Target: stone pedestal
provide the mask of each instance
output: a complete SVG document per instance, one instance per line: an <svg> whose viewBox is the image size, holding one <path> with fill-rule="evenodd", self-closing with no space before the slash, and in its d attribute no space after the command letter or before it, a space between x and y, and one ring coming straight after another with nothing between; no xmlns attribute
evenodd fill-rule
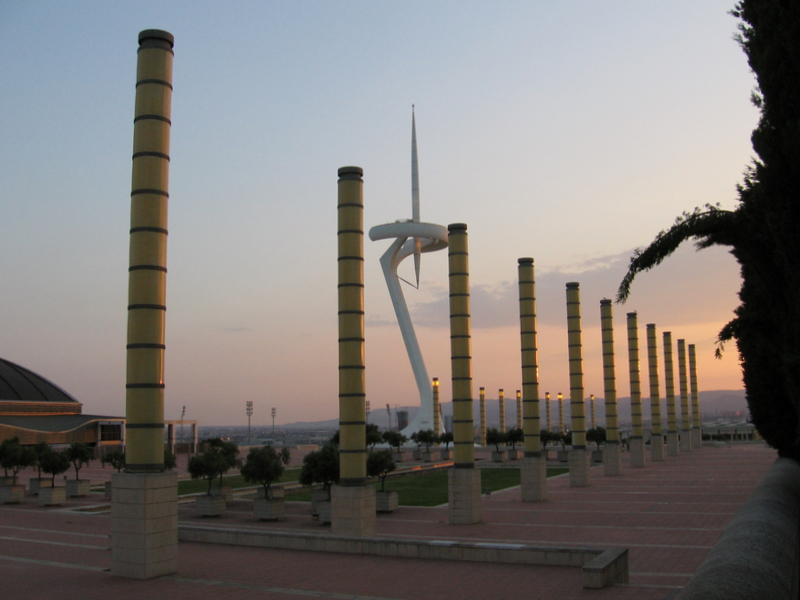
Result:
<svg viewBox="0 0 800 600"><path fill-rule="evenodd" d="M677 432L668 432L666 438L666 450L667 456L674 457L679 456L680 452L678 436Z"/></svg>
<svg viewBox="0 0 800 600"><path fill-rule="evenodd" d="M618 476L622 474L622 468L621 445L618 441L607 441L604 450L604 471L606 476Z"/></svg>
<svg viewBox="0 0 800 600"><path fill-rule="evenodd" d="M348 486L333 485L331 493L332 501L331 530L334 535L341 535L365 537L371 537L375 535L376 519L376 508L375 489L370 485Z"/></svg>
<svg viewBox="0 0 800 600"><path fill-rule="evenodd" d="M285 502L283 497L277 498L258 497L254 499L254 515L257 520L283 520L285 517Z"/></svg>
<svg viewBox="0 0 800 600"><path fill-rule="evenodd" d="M540 456L527 456L523 457L520 469L521 475L521 496L523 502L542 502L547 500L547 468L545 455L541 452Z"/></svg>
<svg viewBox="0 0 800 600"><path fill-rule="evenodd" d="M481 478L480 470L475 468L454 468L448 469L448 486L449 520L450 524L474 524L482 521Z"/></svg>
<svg viewBox="0 0 800 600"><path fill-rule="evenodd" d="M654 462L660 462L665 460L664 436L660 434L656 435L652 435L651 440L651 460Z"/></svg>
<svg viewBox="0 0 800 600"><path fill-rule="evenodd" d="M82 497L86 496L90 493L91 481L89 480L74 480L70 479L66 481L66 493L68 497Z"/></svg>
<svg viewBox="0 0 800 600"><path fill-rule="evenodd" d="M111 571L112 575L137 579L149 579L178 572L178 530L177 475L173 472L158 473L116 473L112 475Z"/></svg>
<svg viewBox="0 0 800 600"><path fill-rule="evenodd" d="M397 491L390 490L388 491L376 491L376 511L379 513L388 513L393 512L399 508L399 495Z"/></svg>
<svg viewBox="0 0 800 600"><path fill-rule="evenodd" d="M53 482L51 478L31 478L29 481L29 494L36 497L39 493L40 489L51 487Z"/></svg>
<svg viewBox="0 0 800 600"><path fill-rule="evenodd" d="M680 452L691 452L692 448L691 430L682 430L680 434Z"/></svg>
<svg viewBox="0 0 800 600"><path fill-rule="evenodd" d="M66 491L65 487L52 487L40 488L38 496L38 502L40 506L48 506L63 505L66 501Z"/></svg>
<svg viewBox="0 0 800 600"><path fill-rule="evenodd" d="M645 444L642 437L632 437L630 440L630 466L633 468L642 468L646 466Z"/></svg>
<svg viewBox="0 0 800 600"><path fill-rule="evenodd" d="M702 447L702 433L700 428L693 428L691 432L691 441L693 449Z"/></svg>
<svg viewBox="0 0 800 600"><path fill-rule="evenodd" d="M6 485L1 487L0 488L0 503L5 504L15 504L23 502L25 494L25 489L23 485Z"/></svg>
<svg viewBox="0 0 800 600"><path fill-rule="evenodd" d="M569 453L570 487L586 487L590 486L590 455L586 448L579 448L573 447Z"/></svg>

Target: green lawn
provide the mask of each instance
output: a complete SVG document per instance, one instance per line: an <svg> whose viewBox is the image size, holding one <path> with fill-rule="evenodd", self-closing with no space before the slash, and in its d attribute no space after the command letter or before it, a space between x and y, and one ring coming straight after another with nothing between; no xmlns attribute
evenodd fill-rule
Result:
<svg viewBox="0 0 800 600"><path fill-rule="evenodd" d="M180 495L204 492L208 489L208 481L203 479L190 480L181 480L178 484L178 494ZM223 477L223 483L234 488L251 487L254 485L246 482L241 475ZM290 469L286 469L280 480L282 482L292 482L298 480L300 473L300 468L294 468Z"/></svg>

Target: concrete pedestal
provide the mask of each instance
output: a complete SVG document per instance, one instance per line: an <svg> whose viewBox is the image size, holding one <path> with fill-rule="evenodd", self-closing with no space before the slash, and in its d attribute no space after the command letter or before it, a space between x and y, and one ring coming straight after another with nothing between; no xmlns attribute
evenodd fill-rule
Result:
<svg viewBox="0 0 800 600"><path fill-rule="evenodd" d="M147 474L117 473L112 474L111 575L139 579L149 579L177 572L178 562L177 550L178 544L178 530L177 475L173 472Z"/></svg>
<svg viewBox="0 0 800 600"><path fill-rule="evenodd" d="M682 430L680 434L680 452L691 452L692 448L691 430Z"/></svg>
<svg viewBox="0 0 800 600"><path fill-rule="evenodd" d="M521 496L523 502L542 502L547 500L547 492L546 459L544 455L538 456L525 456L522 460L521 469Z"/></svg>
<svg viewBox="0 0 800 600"><path fill-rule="evenodd" d="M667 456L674 457L679 456L680 452L678 436L678 432L668 432L666 438L667 436L666 445L666 450Z"/></svg>
<svg viewBox="0 0 800 600"><path fill-rule="evenodd" d="M340 535L366 537L371 537L375 535L376 525L376 506L375 489L370 485L346 486L334 485L331 489L331 532L335 535Z"/></svg>
<svg viewBox="0 0 800 600"><path fill-rule="evenodd" d="M604 471L606 476L618 476L622 474L622 468L621 445L618 441L607 441L604 450Z"/></svg>
<svg viewBox="0 0 800 600"><path fill-rule="evenodd" d="M577 448L573 447L569 454L570 487L586 487L590 486L590 453L584 448Z"/></svg>
<svg viewBox="0 0 800 600"><path fill-rule="evenodd" d="M654 434L651 438L651 460L654 462L660 462L665 460L664 436L661 434L656 435Z"/></svg>
<svg viewBox="0 0 800 600"><path fill-rule="evenodd" d="M630 440L630 466L633 468L642 468L646 466L645 445L642 437L632 437Z"/></svg>
<svg viewBox="0 0 800 600"><path fill-rule="evenodd" d="M700 448L702 445L702 433L700 428L693 428L691 432L691 436L692 448Z"/></svg>
<svg viewBox="0 0 800 600"><path fill-rule="evenodd" d="M481 480L480 470L475 468L450 468L448 474L449 522L453 524L474 524L482 521Z"/></svg>

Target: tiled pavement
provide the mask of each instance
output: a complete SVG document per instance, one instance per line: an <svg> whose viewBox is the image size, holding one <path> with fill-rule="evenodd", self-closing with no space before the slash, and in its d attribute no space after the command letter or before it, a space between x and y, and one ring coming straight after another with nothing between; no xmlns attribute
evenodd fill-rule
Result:
<svg viewBox="0 0 800 600"><path fill-rule="evenodd" d="M450 598L528 598L537 599L608 598L665 599L685 584L772 463L776 453L761 444L706 448L639 469L625 468L621 477L604 477L602 467L593 468L590 488L570 488L567 476L549 480L547 503L521 503L518 488L484 497L484 523L468 526L448 525L446 508L402 508L396 513L378 517L378 536L487 541L523 541L539 545L629 548L631 584L599 590L583 590L580 569L390 558L271 550L181 542L179 575L144 582L114 578L109 575L109 513L87 514L77 509L102 502L101 495L57 509L42 509L29 497L23 505L0 507L0 597L53 599L132 598L337 598L345 600L368 598L438 600ZM212 521L195 518L191 504L181 504L180 521L268 529L326 531L312 523L307 504L289 503L286 521L276 524L254 522L247 500L235 500L226 516Z"/></svg>

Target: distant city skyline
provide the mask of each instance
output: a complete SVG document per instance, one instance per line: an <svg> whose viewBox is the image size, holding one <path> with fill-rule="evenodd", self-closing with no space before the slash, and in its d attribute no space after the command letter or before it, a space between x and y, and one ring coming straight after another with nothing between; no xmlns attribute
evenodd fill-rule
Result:
<svg viewBox="0 0 800 600"><path fill-rule="evenodd" d="M733 2L677 0L666 6L617 1L568 4L543 2L323 3L114 2L37 0L0 7L0 106L3 112L1 253L0 356L45 376L84 403L84 413L124 415L126 308L133 104L138 31L155 27L175 34L166 330L166 419L178 419L185 404L186 418L221 425L246 423L245 401L254 401L253 427L271 423L269 408L277 407L276 424L337 417L336 240L336 171L344 165L364 168L365 230L406 213L409 183L409 109L416 105L420 185L427 222L468 224L472 303L473 388L520 388L516 258L534 257L537 282L541 390L568 392L565 283L581 283L586 393L602 396L599 300L614 297L633 249L647 244L682 212L709 202L734 207L737 185L751 158L750 133L759 115L748 99L755 81L735 40L736 19L727 14ZM729 345L722 360L713 359L716 335L738 305L739 267L726 250L684 248L657 269L638 278L627 305L614 305L618 396L628 395L625 312L638 311L641 344L647 322L697 346L700 389L742 389L735 345ZM373 411L418 397L378 261L384 244L365 242L367 395ZM450 399L446 256L426 255L420 291L405 290L430 377L440 378L442 402ZM413 265L404 265L403 278L414 280Z"/></svg>

